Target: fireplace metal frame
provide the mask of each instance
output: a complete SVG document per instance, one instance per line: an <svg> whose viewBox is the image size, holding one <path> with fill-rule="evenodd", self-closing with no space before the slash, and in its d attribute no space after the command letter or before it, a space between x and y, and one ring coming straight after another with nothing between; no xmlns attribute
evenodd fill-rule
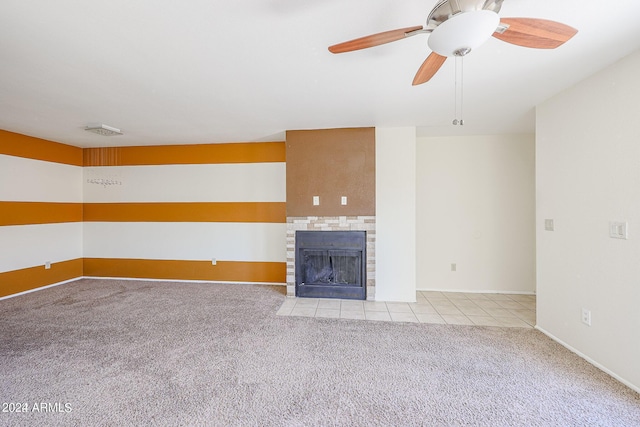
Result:
<svg viewBox="0 0 640 427"><path fill-rule="evenodd" d="M367 287L366 268L367 261L366 248L366 231L296 231L295 258L295 296L301 297L337 298L365 300ZM306 251L318 253L323 251L329 254L359 254L358 278L359 283L349 284L303 283L304 255Z"/></svg>

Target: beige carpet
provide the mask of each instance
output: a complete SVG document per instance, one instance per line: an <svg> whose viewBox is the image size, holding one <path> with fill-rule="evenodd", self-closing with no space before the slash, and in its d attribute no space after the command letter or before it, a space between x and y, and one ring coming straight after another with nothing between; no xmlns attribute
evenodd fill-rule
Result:
<svg viewBox="0 0 640 427"><path fill-rule="evenodd" d="M640 426L640 396L533 329L434 325L275 316L283 300L283 287L171 283L104 280L82 280L0 302L0 401L9 412L0 412L0 425L51 426L207 425L220 426L611 426ZM26 404L27 412L15 412L16 404Z"/></svg>

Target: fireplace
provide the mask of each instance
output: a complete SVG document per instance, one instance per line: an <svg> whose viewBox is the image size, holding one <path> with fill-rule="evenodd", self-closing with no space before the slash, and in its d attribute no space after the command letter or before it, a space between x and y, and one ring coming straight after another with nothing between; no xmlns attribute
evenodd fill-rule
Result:
<svg viewBox="0 0 640 427"><path fill-rule="evenodd" d="M296 261L295 266L295 294L299 297L338 298L366 300L366 231L297 231L295 238Z"/></svg>

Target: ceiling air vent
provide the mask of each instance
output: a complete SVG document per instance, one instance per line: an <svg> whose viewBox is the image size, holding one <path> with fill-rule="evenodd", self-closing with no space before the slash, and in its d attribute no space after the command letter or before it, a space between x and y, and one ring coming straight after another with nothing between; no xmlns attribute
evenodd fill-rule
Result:
<svg viewBox="0 0 640 427"><path fill-rule="evenodd" d="M91 132L104 136L111 136L120 135L124 134L119 129L109 126L102 124L98 124L94 125L85 126L85 130Z"/></svg>

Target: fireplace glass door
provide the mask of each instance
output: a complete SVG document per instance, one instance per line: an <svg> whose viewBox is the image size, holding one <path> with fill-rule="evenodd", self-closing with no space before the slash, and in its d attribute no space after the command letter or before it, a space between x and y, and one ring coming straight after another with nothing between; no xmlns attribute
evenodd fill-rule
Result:
<svg viewBox="0 0 640 427"><path fill-rule="evenodd" d="M315 250L303 250L304 264L302 282L306 284L327 285L359 286L361 282L360 278L361 262L361 252L357 251Z"/></svg>

